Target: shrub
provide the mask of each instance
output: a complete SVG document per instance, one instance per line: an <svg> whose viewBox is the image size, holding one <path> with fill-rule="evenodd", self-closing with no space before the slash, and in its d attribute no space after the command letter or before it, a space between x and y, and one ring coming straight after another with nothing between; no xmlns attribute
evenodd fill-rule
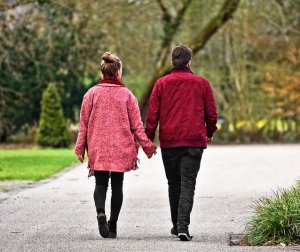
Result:
<svg viewBox="0 0 300 252"><path fill-rule="evenodd" d="M274 245L284 243L287 245L296 244L300 244L300 191L299 187L293 187L289 189L279 189L275 192L273 197L267 198L262 198L255 202L254 209L255 207L255 213L253 217L247 225L246 230L246 234L242 240L242 243L246 245Z"/></svg>
<svg viewBox="0 0 300 252"><path fill-rule="evenodd" d="M41 112L38 131L37 134L37 143L42 146L47 147L52 147L56 148L61 147L66 147L70 145L71 139L70 133L68 129L66 120L64 117L59 95L57 90L54 84L49 84L47 88L44 92L42 97L41 106Z"/></svg>

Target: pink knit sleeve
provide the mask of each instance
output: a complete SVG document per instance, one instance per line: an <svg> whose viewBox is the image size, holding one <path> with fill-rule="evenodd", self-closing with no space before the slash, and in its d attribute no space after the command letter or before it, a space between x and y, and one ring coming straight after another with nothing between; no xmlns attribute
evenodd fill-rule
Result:
<svg viewBox="0 0 300 252"><path fill-rule="evenodd" d="M93 93L89 92L84 95L81 107L80 114L79 130L75 148L75 154L78 155L84 155L87 148L87 134L89 119L92 107L92 94Z"/></svg>
<svg viewBox="0 0 300 252"><path fill-rule="evenodd" d="M139 143L142 146L143 150L148 157L152 156L156 149L156 146L150 141L145 133L145 128L144 130L143 124L141 120L140 111L138 105L137 99L132 95L134 94L130 94L128 102L128 112L130 123L131 129L136 139Z"/></svg>

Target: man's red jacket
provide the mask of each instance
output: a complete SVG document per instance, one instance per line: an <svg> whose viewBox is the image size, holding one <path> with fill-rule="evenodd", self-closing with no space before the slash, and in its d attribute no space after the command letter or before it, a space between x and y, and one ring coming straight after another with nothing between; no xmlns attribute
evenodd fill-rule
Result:
<svg viewBox="0 0 300 252"><path fill-rule="evenodd" d="M146 122L146 133L150 140L154 141L155 133L159 121L159 136L161 148L184 147L199 147L206 148L207 144L206 137L212 137L217 128L216 125L218 117L213 93L210 85L207 80L200 76L193 74L189 68L174 68L171 73L157 80L154 87L149 101Z"/></svg>

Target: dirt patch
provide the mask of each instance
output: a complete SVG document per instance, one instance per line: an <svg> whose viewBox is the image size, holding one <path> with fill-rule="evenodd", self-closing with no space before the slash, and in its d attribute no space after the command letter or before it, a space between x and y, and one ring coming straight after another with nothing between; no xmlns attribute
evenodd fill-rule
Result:
<svg viewBox="0 0 300 252"><path fill-rule="evenodd" d="M0 149L4 150L21 149L27 148L28 149L38 148L38 146L34 144L26 143L15 143L3 144L4 143L0 144Z"/></svg>
<svg viewBox="0 0 300 252"><path fill-rule="evenodd" d="M12 194L21 190L29 187L33 185L35 183L31 181L0 181L0 202L6 199Z"/></svg>
<svg viewBox="0 0 300 252"><path fill-rule="evenodd" d="M241 246L241 241L243 237L243 234L229 234L229 246Z"/></svg>
<svg viewBox="0 0 300 252"><path fill-rule="evenodd" d="M0 184L0 193L5 192L6 192L18 189L24 188L33 183L32 181L1 181Z"/></svg>

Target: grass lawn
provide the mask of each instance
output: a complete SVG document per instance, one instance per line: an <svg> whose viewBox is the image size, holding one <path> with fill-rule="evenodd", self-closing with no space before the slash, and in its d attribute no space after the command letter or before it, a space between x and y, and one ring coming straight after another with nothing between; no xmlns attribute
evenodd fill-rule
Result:
<svg viewBox="0 0 300 252"><path fill-rule="evenodd" d="M46 178L63 169L77 162L77 158L74 154L74 149L17 149L15 150L0 150L0 181L9 180L24 180L37 181Z"/></svg>

